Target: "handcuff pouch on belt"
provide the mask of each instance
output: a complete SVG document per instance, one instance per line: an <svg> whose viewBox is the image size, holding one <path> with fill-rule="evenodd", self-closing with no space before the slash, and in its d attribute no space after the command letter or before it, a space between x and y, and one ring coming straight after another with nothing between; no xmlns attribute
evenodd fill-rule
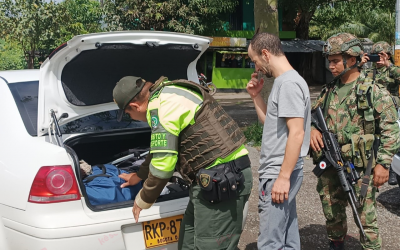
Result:
<svg viewBox="0 0 400 250"><path fill-rule="evenodd" d="M198 185L200 185L202 194L204 199L211 203L215 204L227 200L234 199L238 196L238 192L239 188L243 186L245 179L242 171L244 168L238 168L235 165L235 160L227 163L216 166L210 169L200 169L196 175ZM251 165L249 164L245 168Z"/></svg>

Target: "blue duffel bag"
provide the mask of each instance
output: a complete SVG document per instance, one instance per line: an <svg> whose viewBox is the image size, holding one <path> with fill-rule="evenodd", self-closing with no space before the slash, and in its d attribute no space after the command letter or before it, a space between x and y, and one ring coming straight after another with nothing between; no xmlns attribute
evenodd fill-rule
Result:
<svg viewBox="0 0 400 250"><path fill-rule="evenodd" d="M126 201L130 200L134 200L137 194L142 187L142 183L140 182L136 185L123 188L120 187L125 181L117 176L122 173L128 173L127 171L121 170L115 166L110 164L106 164L102 165L92 166L92 174L87 177L83 180L86 190L87 195L89 200L92 205L101 205Z"/></svg>

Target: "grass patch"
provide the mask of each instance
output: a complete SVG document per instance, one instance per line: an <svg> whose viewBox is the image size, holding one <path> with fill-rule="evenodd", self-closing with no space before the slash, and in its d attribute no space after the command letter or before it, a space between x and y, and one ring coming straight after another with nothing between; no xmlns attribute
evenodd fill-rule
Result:
<svg viewBox="0 0 400 250"><path fill-rule="evenodd" d="M247 140L247 143L253 146L260 146L261 144L263 130L263 126L261 123L257 122L245 128L243 132Z"/></svg>

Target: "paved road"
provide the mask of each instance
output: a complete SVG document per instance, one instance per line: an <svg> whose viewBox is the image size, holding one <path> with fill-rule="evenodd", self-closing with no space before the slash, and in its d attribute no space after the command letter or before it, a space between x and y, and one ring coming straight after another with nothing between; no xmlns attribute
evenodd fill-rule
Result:
<svg viewBox="0 0 400 250"><path fill-rule="evenodd" d="M311 159L305 159L304 174L304 181L297 197L297 203L300 233L303 250L326 249L328 240L325 228L325 220L322 211L318 194L315 190L317 179L311 172L313 167ZM400 250L400 188L391 186L385 184L380 190L378 198L378 222L383 240L383 246L382 250ZM257 242L259 222L257 205L258 201L258 171L259 149L248 146L252 163L254 185L250 199L250 204L249 211L245 228L238 246L239 250L250 250L257 249ZM257 121L256 113L252 102L247 93L217 93L214 97L238 123L240 127L245 127ZM350 207L347 211L349 230L346 239L346 249L351 250L360 250L361 246L358 240L359 234L352 217ZM320 87L310 87L311 100L315 100L320 91Z"/></svg>
<svg viewBox="0 0 400 250"><path fill-rule="evenodd" d="M247 93L217 93L213 96L223 107L230 116L238 123L240 127L245 127L257 122L257 117L252 100ZM318 96L321 90L321 86L311 86L310 89L310 97L313 102Z"/></svg>

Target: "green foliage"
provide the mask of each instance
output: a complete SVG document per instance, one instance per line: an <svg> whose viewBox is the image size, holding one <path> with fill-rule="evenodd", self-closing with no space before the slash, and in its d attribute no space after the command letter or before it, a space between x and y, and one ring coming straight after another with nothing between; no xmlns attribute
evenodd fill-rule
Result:
<svg viewBox="0 0 400 250"><path fill-rule="evenodd" d="M101 31L102 11L101 7L99 2L95 0L66 0L59 4L64 6L66 10L70 20L71 21L62 28L64 33L62 38L65 39L61 43L66 41L70 39L75 35L100 32Z"/></svg>
<svg viewBox="0 0 400 250"><path fill-rule="evenodd" d="M47 3L42 0L4 0L0 2L0 28L1 36L14 43L19 45L22 50L23 50L27 60L28 68L33 68L34 64L35 55L39 49L48 49L60 35L61 26L67 18L65 9L53 2Z"/></svg>
<svg viewBox="0 0 400 250"><path fill-rule="evenodd" d="M263 125L257 122L249 126L244 130L244 134L247 140L247 143L255 143L252 145L256 146L260 146L261 145L263 130Z"/></svg>
<svg viewBox="0 0 400 250"><path fill-rule="evenodd" d="M40 66L39 61L43 61L53 50L76 35L82 34L99 32L101 28L102 11L99 4L96 0L68 0L58 4L52 1L48 2L44 0L2 0L0 3L0 37L17 45L22 50L27 62L28 68L36 68Z"/></svg>
<svg viewBox="0 0 400 250"><path fill-rule="evenodd" d="M284 14L283 17L283 22L292 26L296 30L296 34L298 38L303 39L309 39L309 24L313 17L316 10L322 6L330 5L334 0L295 0L297 1L291 0L278 0L278 4L280 8L282 8Z"/></svg>
<svg viewBox="0 0 400 250"><path fill-rule="evenodd" d="M211 1L197 0L171 0L167 1L157 0L105 0L104 12L105 14L105 21L108 30L167 30L171 31L195 34L212 34L218 30L223 29L224 23L228 13L233 12L238 2L237 0L215 0Z"/></svg>
<svg viewBox="0 0 400 250"><path fill-rule="evenodd" d="M0 70L12 70L23 69L27 67L26 62L23 55L23 51L19 49L18 48L18 47L12 44L8 43L7 44L4 40L0 40Z"/></svg>
<svg viewBox="0 0 400 250"><path fill-rule="evenodd" d="M375 42L383 40L388 42L394 45L395 21L395 0L366 0L362 1L353 1L339 2L331 5L321 6L316 12L310 28L311 36L315 37L319 37L324 40L334 34L341 32L347 32L362 38L368 38Z"/></svg>

